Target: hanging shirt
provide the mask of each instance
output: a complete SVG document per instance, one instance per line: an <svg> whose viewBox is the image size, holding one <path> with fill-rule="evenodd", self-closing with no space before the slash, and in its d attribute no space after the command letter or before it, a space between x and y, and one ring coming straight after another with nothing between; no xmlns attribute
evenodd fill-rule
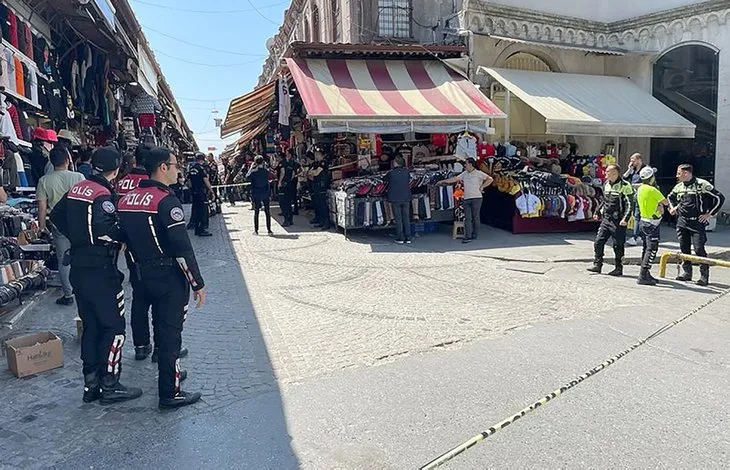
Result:
<svg viewBox="0 0 730 470"><path fill-rule="evenodd" d="M455 153L455 156L459 157L468 158L472 158L476 159L477 153L476 138L469 136L461 136L458 140Z"/></svg>
<svg viewBox="0 0 730 470"><path fill-rule="evenodd" d="M26 95L25 88L25 83L23 71L22 63L18 57L15 56L13 57L15 74L16 84L16 90L19 95L24 96Z"/></svg>
<svg viewBox="0 0 730 470"><path fill-rule="evenodd" d="M4 51L4 56L5 64L7 67L4 71L8 72L7 73L9 84L9 90L16 92L17 90L16 84L15 65L14 57L12 52L9 48Z"/></svg>

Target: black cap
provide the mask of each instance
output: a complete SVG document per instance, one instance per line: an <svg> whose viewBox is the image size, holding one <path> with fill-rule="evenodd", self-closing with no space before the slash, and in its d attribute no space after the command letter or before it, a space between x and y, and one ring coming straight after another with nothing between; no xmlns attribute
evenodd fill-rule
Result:
<svg viewBox="0 0 730 470"><path fill-rule="evenodd" d="M195 156L196 161L198 161L205 160L206 158L205 154L201 152L197 152Z"/></svg>
<svg viewBox="0 0 730 470"><path fill-rule="evenodd" d="M93 152L92 159L92 166L95 171L100 172L107 172L119 169L121 161L121 155L117 149L113 147L102 147Z"/></svg>

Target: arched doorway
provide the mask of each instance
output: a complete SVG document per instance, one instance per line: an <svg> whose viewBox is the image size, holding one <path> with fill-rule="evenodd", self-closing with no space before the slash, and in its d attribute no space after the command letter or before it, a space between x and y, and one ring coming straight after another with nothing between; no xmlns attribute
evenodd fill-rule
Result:
<svg viewBox="0 0 730 470"><path fill-rule="evenodd" d="M658 170L658 179L662 190L668 191L674 185L677 164L690 163L694 165L697 176L713 181L715 172L717 121L719 58L717 51L708 46L700 44L687 44L675 48L667 52L656 61L653 70L653 95L663 103L696 125L695 139L651 139L651 162Z"/></svg>

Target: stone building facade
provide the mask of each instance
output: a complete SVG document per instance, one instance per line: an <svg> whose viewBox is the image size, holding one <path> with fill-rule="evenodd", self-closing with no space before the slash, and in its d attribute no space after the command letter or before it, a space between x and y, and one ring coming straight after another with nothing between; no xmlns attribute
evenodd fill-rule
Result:
<svg viewBox="0 0 730 470"><path fill-rule="evenodd" d="M676 163L688 160L693 162L702 176L712 179L721 190L730 193L730 166L726 150L730 143L730 0L712 0L701 2L694 0L598 0L591 2L579 0L497 0L293 0L280 31L269 43L270 54L260 78L261 85L273 77L289 44L295 41L341 43L468 43L470 52L470 78L481 84L484 93L490 93L489 78L477 74L478 66L512 68L567 73L621 76L628 78L697 126L695 139L666 139L632 138L620 140L622 161L635 150L645 154L658 169L665 185L670 185ZM614 139L567 136L586 152L601 152Z"/></svg>

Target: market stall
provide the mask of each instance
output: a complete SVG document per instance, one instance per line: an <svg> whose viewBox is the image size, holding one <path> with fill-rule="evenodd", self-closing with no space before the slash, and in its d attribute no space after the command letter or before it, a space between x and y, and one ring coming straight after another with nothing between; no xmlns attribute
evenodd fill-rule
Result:
<svg viewBox="0 0 730 470"><path fill-rule="evenodd" d="M592 220L602 199L601 191L607 166L617 163L620 148L620 138L645 137L692 138L696 127L641 89L627 78L487 68L482 67L478 70L492 79L492 98L509 111L493 151L479 162L482 169L493 176L497 182L486 192L482 212L482 222L517 233L540 232L564 232L594 230L595 224ZM514 101L520 101L541 120L538 133L529 124L534 122L534 115L523 115L514 105ZM580 149L576 142L582 136L598 137L596 148ZM523 129L530 129L513 134L511 124L516 123ZM613 143L604 146L606 140Z"/></svg>

